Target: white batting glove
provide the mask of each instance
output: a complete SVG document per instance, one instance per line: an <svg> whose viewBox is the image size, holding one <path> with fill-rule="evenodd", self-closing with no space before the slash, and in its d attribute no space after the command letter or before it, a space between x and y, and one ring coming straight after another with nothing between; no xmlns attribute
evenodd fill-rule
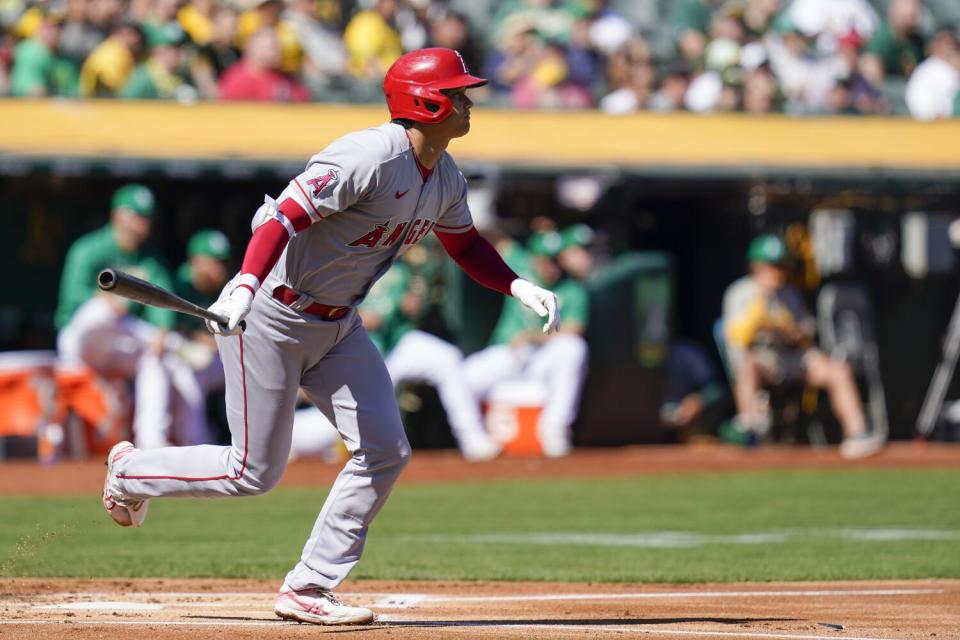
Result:
<svg viewBox="0 0 960 640"><path fill-rule="evenodd" d="M226 325L205 319L205 324L210 332L222 336L237 335L242 333L241 322L250 312L254 296L254 292L245 286L237 286L232 282L226 286L233 288L225 298L221 293L221 298L209 307L209 311L229 319Z"/></svg>
<svg viewBox="0 0 960 640"><path fill-rule="evenodd" d="M558 305L556 296L553 292L539 287L526 280L519 278L513 281L510 288L512 295L542 318L547 317L542 332L547 333L558 332L560 325L560 319L557 311Z"/></svg>

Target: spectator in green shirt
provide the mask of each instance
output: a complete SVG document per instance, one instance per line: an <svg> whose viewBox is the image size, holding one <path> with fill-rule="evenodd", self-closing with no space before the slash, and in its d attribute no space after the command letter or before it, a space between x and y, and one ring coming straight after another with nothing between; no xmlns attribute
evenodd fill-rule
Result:
<svg viewBox="0 0 960 640"><path fill-rule="evenodd" d="M517 386L541 397L527 399L533 405L541 402L542 410L537 427L539 440L544 454L551 457L567 456L572 447L572 425L576 417L587 364L588 349L584 336L588 318L588 296L582 281L592 271L592 259L585 247L593 237L588 227L577 225L559 232L552 230L536 233L528 243L532 274L518 273L522 277L530 276L539 286L548 287L557 294L562 322L559 334L543 335L538 323L532 323L510 299L506 299L489 347L468 357L463 363L463 375L479 402L491 396L501 384L533 381L540 384Z"/></svg>
<svg viewBox="0 0 960 640"><path fill-rule="evenodd" d="M15 47L11 78L11 94L18 97L75 96L77 91L78 73L76 68L68 61L56 55L61 32L60 24L48 16L43 19L34 37L22 41Z"/></svg>
<svg viewBox="0 0 960 640"><path fill-rule="evenodd" d="M887 76L907 78L923 58L924 48L924 40L919 30L921 4L919 0L892 0L889 6L886 21L881 24L862 54L860 64L861 73L876 89L881 89Z"/></svg>

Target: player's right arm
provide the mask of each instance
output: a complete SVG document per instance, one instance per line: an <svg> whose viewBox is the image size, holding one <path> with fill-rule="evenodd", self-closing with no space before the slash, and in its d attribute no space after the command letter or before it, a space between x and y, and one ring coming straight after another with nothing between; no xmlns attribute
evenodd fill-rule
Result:
<svg viewBox="0 0 960 640"><path fill-rule="evenodd" d="M246 249L239 274L226 285L230 290L223 293L218 301L211 306L209 310L229 318L226 327L220 326L207 322L208 328L214 333L229 335L239 333L238 326L251 309L254 296L264 280L279 259L291 238L311 225L312 221L304 209L290 198L284 200L269 213L267 218L254 231Z"/></svg>

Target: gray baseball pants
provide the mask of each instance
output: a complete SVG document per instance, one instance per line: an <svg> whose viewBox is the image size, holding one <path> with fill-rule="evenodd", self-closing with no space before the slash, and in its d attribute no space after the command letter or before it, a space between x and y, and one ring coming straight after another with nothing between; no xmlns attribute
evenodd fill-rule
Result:
<svg viewBox="0 0 960 640"><path fill-rule="evenodd" d="M211 497L257 495L272 489L282 477L290 449L293 416L299 386L337 428L351 456L332 487L302 553L301 560L287 575L287 584L294 589L316 586L332 589L342 582L361 556L368 527L384 503L411 454L396 404L391 380L381 356L368 337L355 310L335 322L294 311L262 291L256 295L244 335L216 337L226 376L226 405L232 439L228 447L206 445L135 451L124 458L116 466L120 491L135 499L176 496Z"/></svg>

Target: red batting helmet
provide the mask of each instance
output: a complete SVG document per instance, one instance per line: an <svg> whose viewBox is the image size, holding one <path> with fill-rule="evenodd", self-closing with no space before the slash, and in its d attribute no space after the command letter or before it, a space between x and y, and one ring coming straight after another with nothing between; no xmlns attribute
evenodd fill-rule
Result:
<svg viewBox="0 0 960 640"><path fill-rule="evenodd" d="M452 111L452 102L440 90L464 87L477 87L487 84L487 80L470 74L460 54L455 50L444 48L427 48L404 54L389 68L384 79L384 91L391 119L407 119L422 123L432 124L444 120Z"/></svg>

